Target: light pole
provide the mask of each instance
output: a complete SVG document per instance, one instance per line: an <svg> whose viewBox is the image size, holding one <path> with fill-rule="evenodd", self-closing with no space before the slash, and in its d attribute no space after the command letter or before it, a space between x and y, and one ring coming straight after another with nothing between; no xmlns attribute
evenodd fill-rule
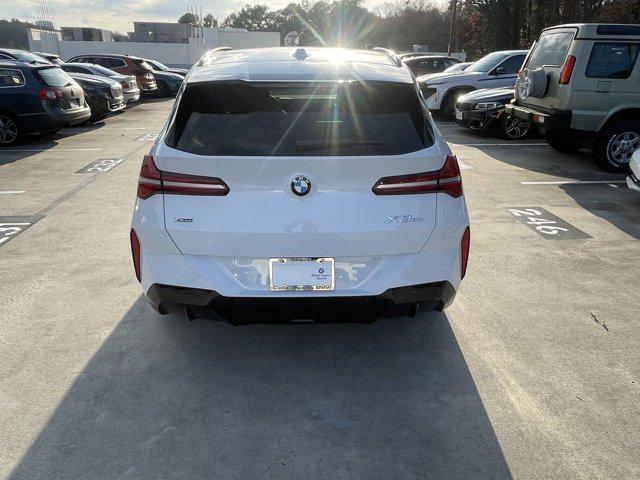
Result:
<svg viewBox="0 0 640 480"><path fill-rule="evenodd" d="M451 23L449 40L448 49L448 54L450 57L452 52L453 46L453 38L455 27L455 23L457 7L457 0L452 0L453 2L452 17Z"/></svg>

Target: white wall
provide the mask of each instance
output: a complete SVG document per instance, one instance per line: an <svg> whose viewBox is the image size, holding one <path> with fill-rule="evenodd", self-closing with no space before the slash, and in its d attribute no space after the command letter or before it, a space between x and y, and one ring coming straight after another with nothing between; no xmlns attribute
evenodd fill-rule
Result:
<svg viewBox="0 0 640 480"><path fill-rule="evenodd" d="M208 50L221 46L228 46L234 48L254 48L280 46L280 34L276 32L254 32L218 29L205 29L205 38L190 38L188 44L172 43L128 42L66 41L61 40L58 35L34 31L29 33L29 43L31 51L41 51L58 55L65 61L76 55L85 54L128 54L141 57L154 59L169 65L191 66Z"/></svg>
<svg viewBox="0 0 640 480"><path fill-rule="evenodd" d="M277 47L281 45L280 36L280 32L250 32L234 31L218 30L218 43L214 46L208 43L207 44L207 48L214 48L218 46L228 46L237 49L255 48L264 47Z"/></svg>
<svg viewBox="0 0 640 480"><path fill-rule="evenodd" d="M119 54L128 54L145 58L151 58L169 64L194 64L204 51L204 42L200 39L189 39L201 44L196 46L195 50L192 54L189 44L167 43L127 42L96 42L74 41L63 41L59 42L59 55L63 60L67 60L75 55L108 53ZM197 55L194 59L191 55Z"/></svg>

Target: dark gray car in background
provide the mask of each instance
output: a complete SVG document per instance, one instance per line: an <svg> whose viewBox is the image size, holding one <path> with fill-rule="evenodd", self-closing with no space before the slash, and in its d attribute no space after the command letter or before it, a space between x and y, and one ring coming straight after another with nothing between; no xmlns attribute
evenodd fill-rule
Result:
<svg viewBox="0 0 640 480"><path fill-rule="evenodd" d="M87 63L66 63L61 65L62 69L69 73L92 75L100 78L104 78L116 81L120 84L125 101L128 104L136 102L140 99L140 90L138 87L137 82L134 76L130 75L121 74L105 67L99 65Z"/></svg>
<svg viewBox="0 0 640 480"><path fill-rule="evenodd" d="M485 89L476 90L458 97L455 106L455 123L470 129L497 133L507 139L518 139L526 137L533 130L529 121L520 120L505 113L505 105L513 100L515 93L514 88L507 88Z"/></svg>
<svg viewBox="0 0 640 480"><path fill-rule="evenodd" d="M86 121L91 115L90 107L86 104L83 90L69 75L56 65L27 63L20 61L0 61L0 146L8 146L19 142L25 135L54 132L61 128Z"/></svg>
<svg viewBox="0 0 640 480"><path fill-rule="evenodd" d="M119 82L105 77L75 73L68 74L82 87L85 93L85 98L91 109L90 121L97 121L111 114L124 110L126 107L126 103L122 93L122 88Z"/></svg>

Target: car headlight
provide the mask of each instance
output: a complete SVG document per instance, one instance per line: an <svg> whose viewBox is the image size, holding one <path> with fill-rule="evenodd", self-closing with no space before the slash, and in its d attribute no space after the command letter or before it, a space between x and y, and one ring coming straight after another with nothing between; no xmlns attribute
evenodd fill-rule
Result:
<svg viewBox="0 0 640 480"><path fill-rule="evenodd" d="M480 103L476 104L475 109L480 110L485 110L501 108L503 106L505 106L501 103L497 102L487 102L485 103Z"/></svg>

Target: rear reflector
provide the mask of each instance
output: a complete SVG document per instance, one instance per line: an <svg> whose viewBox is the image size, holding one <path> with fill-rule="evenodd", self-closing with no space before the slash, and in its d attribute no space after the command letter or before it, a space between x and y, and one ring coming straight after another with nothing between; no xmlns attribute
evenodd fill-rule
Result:
<svg viewBox="0 0 640 480"><path fill-rule="evenodd" d="M534 114L532 117L532 118L535 123L543 124L546 118L540 115Z"/></svg>
<svg viewBox="0 0 640 480"><path fill-rule="evenodd" d="M139 180L137 194L138 198L146 199L157 193L185 195L223 196L229 194L229 188L224 181L216 177L212 177L166 172L159 170L155 164L153 156L147 154L143 160Z"/></svg>
<svg viewBox="0 0 640 480"><path fill-rule="evenodd" d="M569 84L571 77L576 61L576 57L571 55L567 57L567 58L560 74L559 83L565 85Z"/></svg>
<svg viewBox="0 0 640 480"><path fill-rule="evenodd" d="M461 242L461 280L465 277L466 273L469 254L470 246L470 229L471 228L467 227L462 237Z"/></svg>
<svg viewBox="0 0 640 480"><path fill-rule="evenodd" d="M141 282L141 266L140 249L140 245L139 240L134 230L132 228L130 231L130 239L132 255L134 265L135 275L139 282Z"/></svg>
<svg viewBox="0 0 640 480"><path fill-rule="evenodd" d="M373 193L377 195L404 195L408 194L445 193L455 198L462 196L462 183L459 166L455 155L449 153L442 168L437 171L395 176L384 177L377 181L372 188Z"/></svg>

